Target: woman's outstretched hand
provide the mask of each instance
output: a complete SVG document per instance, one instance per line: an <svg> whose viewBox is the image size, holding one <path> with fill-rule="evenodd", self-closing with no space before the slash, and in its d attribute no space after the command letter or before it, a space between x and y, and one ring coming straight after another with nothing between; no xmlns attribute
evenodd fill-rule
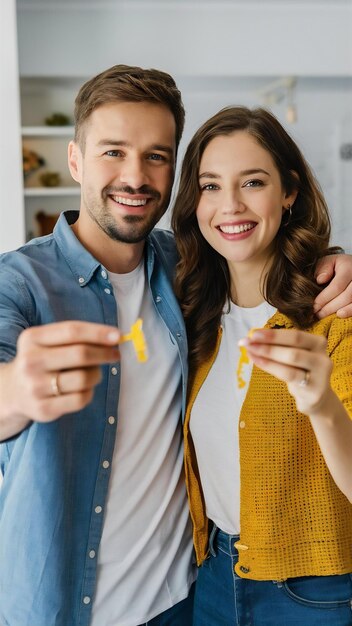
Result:
<svg viewBox="0 0 352 626"><path fill-rule="evenodd" d="M316 336L304 331L292 329L260 329L253 332L250 337L244 338L241 342L245 347L251 360L260 368L286 383L290 394L295 398L298 411L308 415L312 415L319 411L321 406L328 400L330 394L334 394L330 384L330 377L332 369L332 363L326 352L326 339L320 336Z"/></svg>
<svg viewBox="0 0 352 626"><path fill-rule="evenodd" d="M250 336L241 340L240 345L245 346L249 358L260 368L285 382L291 395L295 398L297 409L309 418L324 459L335 482L344 495L352 502L352 464L351 460L352 438L352 421L345 407L331 387L330 380L333 364L326 352L326 339L320 336L316 336L304 331L287 329L260 329L253 332Z"/></svg>

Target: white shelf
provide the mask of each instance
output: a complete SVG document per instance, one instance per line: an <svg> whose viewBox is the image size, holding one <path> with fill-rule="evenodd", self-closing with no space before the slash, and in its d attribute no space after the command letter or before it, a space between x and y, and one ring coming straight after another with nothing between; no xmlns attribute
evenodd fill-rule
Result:
<svg viewBox="0 0 352 626"><path fill-rule="evenodd" d="M23 126L22 129L22 136L25 137L74 137L74 126Z"/></svg>
<svg viewBox="0 0 352 626"><path fill-rule="evenodd" d="M61 196L76 196L80 195L80 186L75 186L62 187L59 186L55 187L30 187L24 188L24 193L25 197L38 197Z"/></svg>

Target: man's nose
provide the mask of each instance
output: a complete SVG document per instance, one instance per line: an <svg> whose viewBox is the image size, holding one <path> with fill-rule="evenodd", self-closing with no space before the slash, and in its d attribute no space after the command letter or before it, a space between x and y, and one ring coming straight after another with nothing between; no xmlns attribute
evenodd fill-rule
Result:
<svg viewBox="0 0 352 626"><path fill-rule="evenodd" d="M138 189L148 182L148 178L145 165L142 159L136 157L130 158L124 161L120 171L120 183L130 187L134 189Z"/></svg>

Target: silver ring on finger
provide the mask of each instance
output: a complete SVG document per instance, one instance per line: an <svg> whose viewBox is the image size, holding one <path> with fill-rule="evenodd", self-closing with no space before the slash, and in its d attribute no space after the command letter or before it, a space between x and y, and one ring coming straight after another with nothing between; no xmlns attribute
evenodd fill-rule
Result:
<svg viewBox="0 0 352 626"><path fill-rule="evenodd" d="M299 385L299 386L304 387L308 385L310 380L311 372L308 370L304 370L304 374L302 379L300 380Z"/></svg>

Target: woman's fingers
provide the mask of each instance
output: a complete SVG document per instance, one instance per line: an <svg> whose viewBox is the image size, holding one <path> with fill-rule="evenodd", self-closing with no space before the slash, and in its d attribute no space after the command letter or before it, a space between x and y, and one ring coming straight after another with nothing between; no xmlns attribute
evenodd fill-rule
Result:
<svg viewBox="0 0 352 626"><path fill-rule="evenodd" d="M315 367L319 369L325 358L329 360L326 354L326 342L325 337L315 336L307 332L295 330L286 330L263 329L254 332L251 337L246 338L240 343L247 348L249 356L259 362L259 358L262 363L267 362L270 370L278 371L277 366L283 368L288 373L285 378L288 382L302 379L302 371L312 371Z"/></svg>
<svg viewBox="0 0 352 626"><path fill-rule="evenodd" d="M322 337L315 336L307 332L294 330L284 330L265 329L255 331L251 337L240 342L246 347L249 356L256 366L286 383L291 394L295 397L298 409L308 414L311 409L318 403L330 387L330 376L332 368L332 363L326 352L326 340Z"/></svg>
<svg viewBox="0 0 352 626"><path fill-rule="evenodd" d="M279 345L289 347L301 348L307 350L325 350L326 346L326 339L321 336L317 336L307 332L295 329L258 329L253 332L250 337L246 337L243 341L246 346L257 344Z"/></svg>

